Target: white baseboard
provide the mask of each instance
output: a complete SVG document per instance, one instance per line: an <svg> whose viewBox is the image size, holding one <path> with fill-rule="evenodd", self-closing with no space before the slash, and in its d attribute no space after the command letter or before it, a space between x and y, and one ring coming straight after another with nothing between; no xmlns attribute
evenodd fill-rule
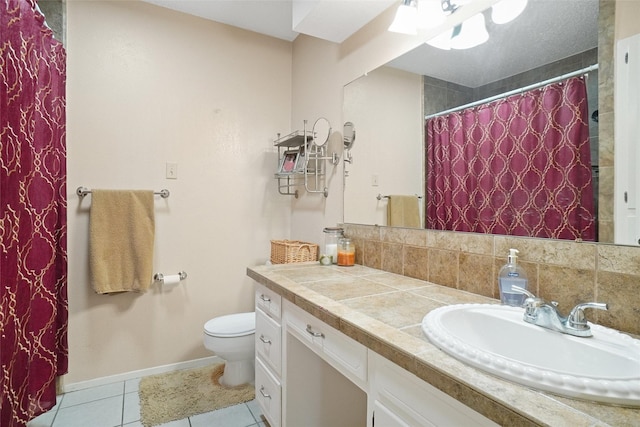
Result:
<svg viewBox="0 0 640 427"><path fill-rule="evenodd" d="M62 379L63 383L61 388L63 393L81 390L93 387L139 378L146 376L186 369L196 368L215 363L222 363L224 360L216 356L211 356L205 358L165 365L108 376L69 384L64 384L64 379Z"/></svg>

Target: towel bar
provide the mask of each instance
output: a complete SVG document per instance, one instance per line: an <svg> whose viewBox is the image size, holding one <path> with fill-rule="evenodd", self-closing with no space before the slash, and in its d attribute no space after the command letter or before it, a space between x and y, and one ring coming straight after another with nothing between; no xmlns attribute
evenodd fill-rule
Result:
<svg viewBox="0 0 640 427"><path fill-rule="evenodd" d="M92 193L93 192L85 187L81 186L76 189L76 194L80 197L84 197L87 195ZM154 192L155 195L159 195L163 198L167 198L171 195L170 194L169 190L165 189L163 189L158 192Z"/></svg>
<svg viewBox="0 0 640 427"><path fill-rule="evenodd" d="M378 200L387 199L391 197L392 196L385 195L387 196L384 196L380 194L378 194L376 198ZM422 197L423 196L415 195L418 199L421 199Z"/></svg>

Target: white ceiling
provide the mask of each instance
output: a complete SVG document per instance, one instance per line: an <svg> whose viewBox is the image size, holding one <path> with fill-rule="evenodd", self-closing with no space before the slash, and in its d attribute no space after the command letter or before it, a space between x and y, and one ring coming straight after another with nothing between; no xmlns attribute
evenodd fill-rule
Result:
<svg viewBox="0 0 640 427"><path fill-rule="evenodd" d="M472 49L459 51L442 51L426 44L404 55L391 63L394 67L447 80L470 87L476 87L506 77L597 47L597 32L598 0L530 0L527 8L516 20L504 25L495 25L487 18L487 25L490 35L489 42ZM389 7L399 4L399 0L143 0L157 5L285 40L292 41L301 33L338 43L342 42Z"/></svg>
<svg viewBox="0 0 640 427"><path fill-rule="evenodd" d="M399 0L144 0L144 1L175 10L252 31L282 39L292 41L301 33L338 43L342 42Z"/></svg>

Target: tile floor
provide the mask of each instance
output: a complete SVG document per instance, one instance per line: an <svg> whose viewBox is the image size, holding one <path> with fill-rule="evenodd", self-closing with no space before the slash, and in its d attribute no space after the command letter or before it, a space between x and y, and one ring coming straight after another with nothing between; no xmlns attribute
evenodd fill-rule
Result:
<svg viewBox="0 0 640 427"><path fill-rule="evenodd" d="M28 427L141 427L138 391L139 379L122 381L78 391L70 392L58 397L58 403L52 410L40 416L28 423ZM198 415L164 424L161 427L267 427L261 416L261 411L255 400L215 411Z"/></svg>

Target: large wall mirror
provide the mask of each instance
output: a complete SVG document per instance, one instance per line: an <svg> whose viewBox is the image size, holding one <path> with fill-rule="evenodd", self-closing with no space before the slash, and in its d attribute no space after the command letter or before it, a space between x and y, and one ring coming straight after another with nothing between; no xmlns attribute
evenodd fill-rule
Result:
<svg viewBox="0 0 640 427"><path fill-rule="evenodd" d="M425 159L425 116L547 80L597 64L587 78L594 206L601 242L614 242L607 231L612 225L603 220L611 215L611 189L602 190L599 160L609 149L600 145L612 143L612 128L604 139L598 122L599 96L604 85L598 79L603 70L611 70L611 64L598 64L598 48L599 0L565 1L531 0L521 15L510 23L499 25L492 23L487 10L487 27L490 37L488 42L467 50L442 50L425 44L356 80L344 87L343 119L357 124L360 143L353 151L354 162L345 164L344 219L345 223L387 225L387 195L415 195L424 210ZM421 211L422 227L425 215Z"/></svg>

